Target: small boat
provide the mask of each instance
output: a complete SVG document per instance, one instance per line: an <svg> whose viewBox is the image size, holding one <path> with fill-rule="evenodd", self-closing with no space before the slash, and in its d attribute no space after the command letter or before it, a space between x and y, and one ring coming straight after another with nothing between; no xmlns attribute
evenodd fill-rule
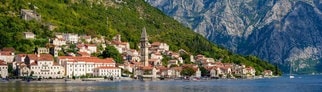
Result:
<svg viewBox="0 0 322 92"><path fill-rule="evenodd" d="M292 61L290 64L290 71L289 78L291 79L295 78L293 74L292 76Z"/></svg>

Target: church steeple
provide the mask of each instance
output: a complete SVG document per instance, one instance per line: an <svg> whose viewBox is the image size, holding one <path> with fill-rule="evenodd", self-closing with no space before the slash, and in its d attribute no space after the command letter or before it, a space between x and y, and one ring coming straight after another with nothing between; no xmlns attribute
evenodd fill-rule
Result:
<svg viewBox="0 0 322 92"><path fill-rule="evenodd" d="M141 40L139 41L148 41L146 30L145 26L142 30L141 36Z"/></svg>
<svg viewBox="0 0 322 92"><path fill-rule="evenodd" d="M148 55L149 57L148 52L148 37L146 32L146 28L144 27L142 30L140 41L140 46L141 58L141 62L145 63L144 64L144 66L148 66Z"/></svg>

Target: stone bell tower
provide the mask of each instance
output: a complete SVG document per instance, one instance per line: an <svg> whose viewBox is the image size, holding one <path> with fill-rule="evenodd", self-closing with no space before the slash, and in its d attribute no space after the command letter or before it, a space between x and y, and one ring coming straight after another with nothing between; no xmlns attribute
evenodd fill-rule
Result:
<svg viewBox="0 0 322 92"><path fill-rule="evenodd" d="M141 58L141 62L145 63L144 64L144 66L148 66L149 62L148 64L148 55L149 57L148 52L148 37L146 32L146 28L144 27L142 30L140 41L140 46Z"/></svg>

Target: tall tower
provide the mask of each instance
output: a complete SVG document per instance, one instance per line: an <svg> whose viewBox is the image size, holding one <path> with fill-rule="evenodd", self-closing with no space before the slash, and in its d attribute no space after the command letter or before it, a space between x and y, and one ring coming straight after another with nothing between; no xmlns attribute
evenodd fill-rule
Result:
<svg viewBox="0 0 322 92"><path fill-rule="evenodd" d="M149 57L148 52L148 37L146 32L146 28L144 27L141 34L140 42L140 46L141 58L141 62L145 63L144 64L144 66L148 66L149 62L148 64L148 55Z"/></svg>

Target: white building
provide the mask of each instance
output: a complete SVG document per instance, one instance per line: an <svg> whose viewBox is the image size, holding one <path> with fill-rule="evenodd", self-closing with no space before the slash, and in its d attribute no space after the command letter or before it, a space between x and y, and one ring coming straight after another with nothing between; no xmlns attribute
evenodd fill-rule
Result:
<svg viewBox="0 0 322 92"><path fill-rule="evenodd" d="M55 46L61 46L66 45L66 41L62 38L55 38L52 40L52 44Z"/></svg>
<svg viewBox="0 0 322 92"><path fill-rule="evenodd" d="M6 61L1 61L0 59L0 77L2 78L6 78L8 75L8 65L4 62Z"/></svg>
<svg viewBox="0 0 322 92"><path fill-rule="evenodd" d="M119 53L127 52L125 51L130 50L130 46L128 42L114 41L113 40L111 44L119 51Z"/></svg>
<svg viewBox="0 0 322 92"><path fill-rule="evenodd" d="M65 40L69 43L70 43L74 44L78 42L78 34L74 34L68 33L69 34L64 34L63 36Z"/></svg>
<svg viewBox="0 0 322 92"><path fill-rule="evenodd" d="M243 72L242 71L243 75L250 76L255 76L256 71L255 70L253 67L248 67L246 68L245 68L242 70Z"/></svg>
<svg viewBox="0 0 322 92"><path fill-rule="evenodd" d="M48 54L28 54L25 59L25 64L26 62L27 67L20 67L22 68L21 71L25 71L29 73L24 73L26 74L39 77L40 78L59 78L64 77L64 68L57 63L54 62L54 59L52 55ZM25 68L29 68L29 70L27 69Z"/></svg>
<svg viewBox="0 0 322 92"><path fill-rule="evenodd" d="M34 39L35 38L35 34L31 32L24 32L25 39Z"/></svg>
<svg viewBox="0 0 322 92"><path fill-rule="evenodd" d="M126 60L133 61L140 61L140 56L137 50L132 49L127 51L127 56Z"/></svg>
<svg viewBox="0 0 322 92"><path fill-rule="evenodd" d="M169 49L169 45L168 45L165 43L157 42L153 42L151 45L151 49L156 49L162 52L170 50Z"/></svg>
<svg viewBox="0 0 322 92"><path fill-rule="evenodd" d="M0 51L0 60L6 61L4 62L6 63L12 63L14 59L15 55L12 51Z"/></svg>
<svg viewBox="0 0 322 92"><path fill-rule="evenodd" d="M77 47L78 48L80 52L88 52L86 53L91 54L97 52L97 48L96 44L78 44Z"/></svg>
<svg viewBox="0 0 322 92"><path fill-rule="evenodd" d="M37 76L39 78L60 78L64 77L64 68L57 63L54 62L53 59L51 60L39 60L35 62L34 62L30 65L31 75L33 76Z"/></svg>
<svg viewBox="0 0 322 92"><path fill-rule="evenodd" d="M121 77L121 69L116 67L107 67L106 66L102 67L94 68L93 75L94 76L98 76L105 77L103 76L110 77Z"/></svg>
<svg viewBox="0 0 322 92"><path fill-rule="evenodd" d="M158 59L162 60L163 59L163 55L162 57L161 53L157 52L151 54L151 59Z"/></svg>
<svg viewBox="0 0 322 92"><path fill-rule="evenodd" d="M44 47L40 47L38 48L37 49L37 53L42 54L44 53L47 54L49 53L49 49Z"/></svg>
<svg viewBox="0 0 322 92"><path fill-rule="evenodd" d="M27 54L17 54L15 57L15 62L24 62L25 58Z"/></svg>
<svg viewBox="0 0 322 92"><path fill-rule="evenodd" d="M83 76L87 74L92 75L95 68L102 67L115 67L115 63L116 64L112 58L102 59L100 59L96 57L82 57L64 56L59 56L58 59L60 64L64 66L66 71L66 76L70 76L68 77L75 76Z"/></svg>

